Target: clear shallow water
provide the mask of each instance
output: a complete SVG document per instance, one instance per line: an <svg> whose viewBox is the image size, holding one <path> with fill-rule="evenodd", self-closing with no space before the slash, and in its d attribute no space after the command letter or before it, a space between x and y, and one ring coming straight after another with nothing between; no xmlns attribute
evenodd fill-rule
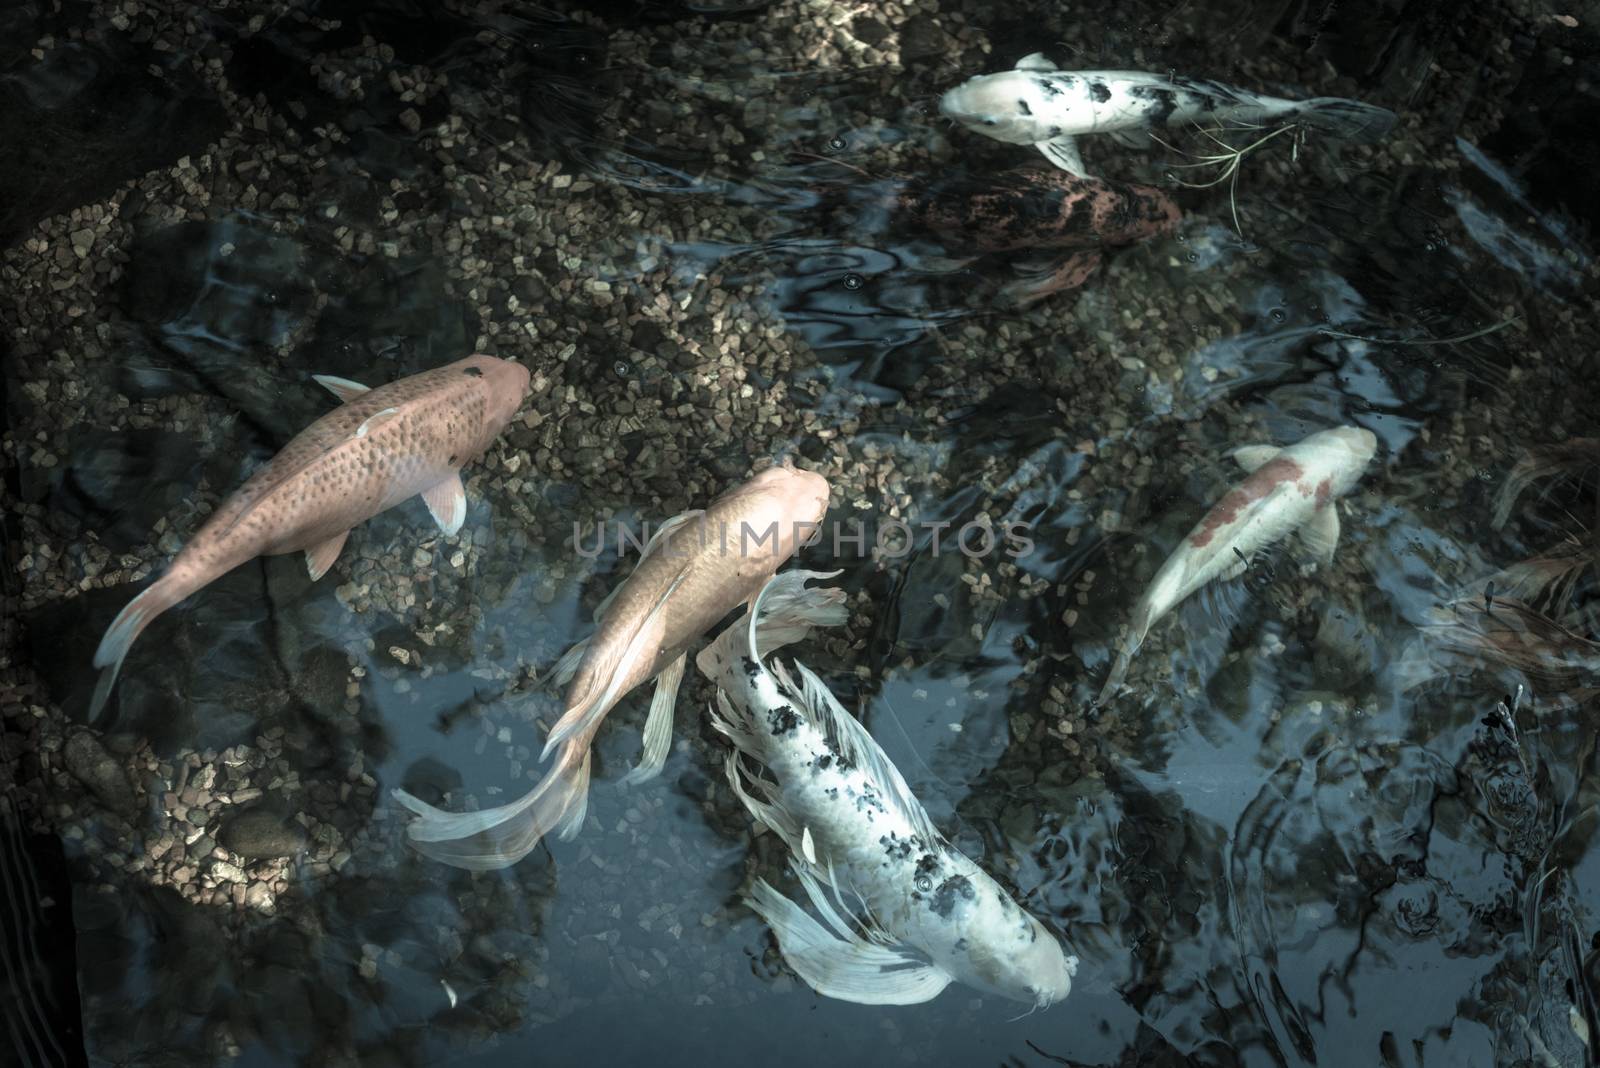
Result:
<svg viewBox="0 0 1600 1068"><path fill-rule="evenodd" d="M1524 676L1466 660L1419 672L1409 653L1432 609L1572 533L1588 537L1594 479L1540 484L1501 531L1490 524L1494 493L1526 447L1595 434L1588 198L1567 125L1593 32L1487 4L1453 21L1408 11L1377 41L1304 10L1139 4L1112 20L1025 7L764 5L730 14L624 3L550 11L374 4L354 9L14 8L4 48L5 189L6 657L7 894L17 903L6 959L34 969L31 1044L33 1063L245 1064L699 1063L718 1053L778 1063L1584 1064L1572 1014L1594 1021L1594 730L1586 697L1536 689L1518 707L1516 743L1491 713ZM527 787L559 698L539 683L628 565L573 552L573 522L676 514L791 449L834 485L833 521L1032 521L1035 551L1015 562L917 549L898 560L805 552L856 596L850 626L799 651L878 738L943 829L1058 932L1084 961L1070 999L1034 1016L954 986L929 1005L883 1010L820 999L789 975L737 891L785 864L726 789L699 679L685 687L666 775L630 792L615 782L636 758L647 695L631 695L601 732L587 828L502 872L473 878L410 853L389 787L492 804ZM882 206L901 179L1031 165L1031 152L992 144L929 118L939 90L1040 47L1044 27L1078 66L1168 68L1306 95L1341 92L1397 108L1402 127L1372 154L1314 142L1246 162L1235 233L1226 190L1183 194L1179 234L1117 253L1086 287L1017 313L992 300L1012 265L945 247ZM386 381L478 350L526 361L538 378L525 415L470 476L464 532L442 540L414 501L366 523L319 584L290 556L244 566L156 623L134 648L109 718L84 730L92 651L110 617L251 468L328 407L310 373ZM1373 430L1380 453L1347 504L1334 568L1307 577L1287 547L1192 598L1160 624L1134 662L1131 692L1087 716L1130 606L1167 552L1237 477L1226 450L1343 423ZM1173 159L1089 143L1089 161L1117 177L1158 181ZM1432 344L1515 317L1516 325L1458 344Z"/></svg>

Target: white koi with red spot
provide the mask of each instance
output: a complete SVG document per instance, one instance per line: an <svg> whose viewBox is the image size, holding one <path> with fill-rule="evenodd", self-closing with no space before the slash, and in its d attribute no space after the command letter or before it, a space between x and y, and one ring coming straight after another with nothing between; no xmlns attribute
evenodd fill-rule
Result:
<svg viewBox="0 0 1600 1068"><path fill-rule="evenodd" d="M1214 579L1228 580L1242 574L1253 554L1297 531L1309 555L1324 567L1330 563L1341 532L1335 500L1357 484L1376 450L1376 437L1367 429L1348 426L1317 432L1284 449L1264 444L1235 449L1233 456L1250 475L1222 498L1187 535L1162 566L1136 606L1125 641L1096 703L1103 704L1123 682L1130 660L1154 624L1184 599Z"/></svg>

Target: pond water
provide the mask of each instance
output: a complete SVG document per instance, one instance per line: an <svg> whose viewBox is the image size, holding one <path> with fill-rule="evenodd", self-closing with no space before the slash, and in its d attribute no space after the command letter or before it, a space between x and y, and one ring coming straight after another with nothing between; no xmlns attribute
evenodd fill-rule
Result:
<svg viewBox="0 0 1600 1068"><path fill-rule="evenodd" d="M351 1065L702 1064L1434 1065L1591 1063L1600 966L1595 577L1600 354L1593 313L1600 6L1416 0L1130 0L1108 7L979 0L558 3L380 0L13 0L0 20L0 316L5 617L0 648L0 920L8 1052L24 1065ZM817 543L796 558L849 593L850 620L793 650L872 733L952 843L998 879L1080 959L1071 996L1037 1013L956 983L923 1005L871 1007L818 996L794 975L740 893L757 876L794 888L782 842L758 829L723 777L725 743L704 714L713 689L690 667L664 775L629 788L650 691L626 696L601 729L583 832L496 872L461 872L411 850L393 787L453 809L501 804L531 787L563 696L547 677L633 563L615 544L588 555L595 522L660 523L786 456L830 481L829 524L861 525L865 548ZM1400 121L1382 141L1352 145L1305 130L1264 143L1218 184L1214 142L1190 127L1143 151L1097 135L1080 142L1091 174L1163 188L1183 212L1176 229L1110 251L1084 284L1019 304L1014 298L1065 246L967 247L906 209L918 188L971 189L1046 158L942 119L940 93L1042 49L1059 67L1199 77L1295 99L1338 95L1393 109ZM252 560L158 619L135 645L105 712L90 716L94 651L109 622L251 472L332 405L313 373L378 385L479 352L522 362L533 374L528 401L466 480L466 523L447 538L415 499L358 526L329 574L312 582L299 554ZM1184 600L1153 626L1115 697L1095 703L1140 595L1189 530L1244 476L1231 451L1340 426L1370 430L1377 452L1336 506L1342 531L1330 565L1316 568L1291 537ZM966 555L926 533L932 523L1027 526L1029 552Z"/></svg>

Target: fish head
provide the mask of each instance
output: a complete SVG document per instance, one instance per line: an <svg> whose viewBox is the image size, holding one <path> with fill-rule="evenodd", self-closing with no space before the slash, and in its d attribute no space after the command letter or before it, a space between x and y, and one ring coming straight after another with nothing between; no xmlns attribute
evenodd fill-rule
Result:
<svg viewBox="0 0 1600 1068"><path fill-rule="evenodd" d="M741 533L741 554L753 557L742 569L752 574L775 569L814 533L826 513L830 497L830 487L824 476L798 468L788 459L728 491L713 504L712 508L726 515L731 529L749 532L748 538Z"/></svg>
<svg viewBox="0 0 1600 1068"><path fill-rule="evenodd" d="M483 423L491 439L507 425L520 409L528 393L531 377L529 369L523 364L483 354L475 354L457 362L454 366L460 373L475 379L489 402Z"/></svg>
<svg viewBox="0 0 1600 1068"><path fill-rule="evenodd" d="M1368 429L1355 426L1343 426L1324 432L1326 447L1333 453L1328 457L1329 465L1334 469L1339 493L1347 492L1356 483L1375 454L1377 446L1376 436Z"/></svg>
<svg viewBox="0 0 1600 1068"><path fill-rule="evenodd" d="M969 938L968 966L960 978L969 985L1011 1000L1033 1003L1039 1009L1068 997L1077 967L1077 958L1066 954L1059 940L1034 916L1009 901L999 929L1005 934L998 938Z"/></svg>
<svg viewBox="0 0 1600 1068"><path fill-rule="evenodd" d="M1061 72L1013 71L977 76L945 92L940 101L940 114L986 137L1012 144L1037 144L1064 135L1069 136L1093 129L1092 104L1077 89L1077 79Z"/></svg>

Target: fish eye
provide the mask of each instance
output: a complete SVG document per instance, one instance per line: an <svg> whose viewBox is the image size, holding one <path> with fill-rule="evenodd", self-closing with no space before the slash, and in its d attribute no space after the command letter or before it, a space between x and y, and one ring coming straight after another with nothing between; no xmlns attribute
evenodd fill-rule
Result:
<svg viewBox="0 0 1600 1068"><path fill-rule="evenodd" d="M987 126L993 126L997 125L997 120L990 118L986 118L982 120L983 124Z"/></svg>

